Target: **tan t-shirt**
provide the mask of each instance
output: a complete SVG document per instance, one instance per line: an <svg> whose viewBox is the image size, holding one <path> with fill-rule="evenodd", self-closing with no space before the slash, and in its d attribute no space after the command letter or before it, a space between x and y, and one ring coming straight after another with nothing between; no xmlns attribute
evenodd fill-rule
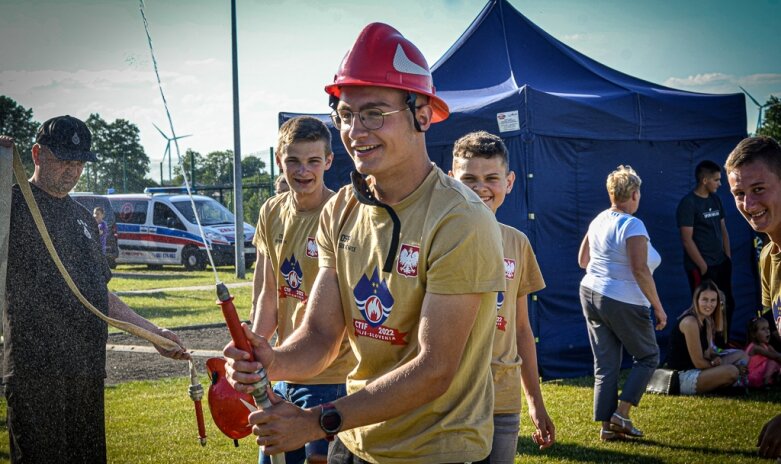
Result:
<svg viewBox="0 0 781 464"><path fill-rule="evenodd" d="M277 346L289 337L295 329L301 325L309 296L319 269L316 236L322 206L313 210L304 212L296 211L291 192L286 192L268 199L262 206L253 242L261 254L270 260L277 282ZM329 367L315 377L295 383L308 385L323 384L344 384L349 371L355 366L356 362L348 341L345 337L337 357ZM334 194L330 191L329 198Z"/></svg>
<svg viewBox="0 0 781 464"><path fill-rule="evenodd" d="M483 293L479 312L466 344L461 363L448 390L436 400L387 421L341 432L338 436L355 455L370 462L387 463L430 463L475 461L485 458L490 452L493 430L493 390L489 367L495 320L496 292L505 288L501 257L501 235L493 215L474 193L433 165L431 173L411 195L393 207L401 222L399 247L390 274L382 270L392 237L392 220L385 209L358 203L350 186L343 187L327 204L322 214L318 238L321 267L334 268L337 273L347 332L359 364L347 378L347 394L354 393L373 380L411 361L418 352L418 327L425 293L444 294ZM448 331L447 325L436 329Z"/></svg>
<svg viewBox="0 0 781 464"><path fill-rule="evenodd" d="M506 291L498 294L496 305L496 330L494 338L492 361L491 366L494 380L495 398L494 414L512 414L521 412L521 367L522 361L517 348L517 295L527 295L545 288L545 284L533 250L526 235L515 228L499 223L503 242L504 256L504 268L507 287Z"/></svg>
<svg viewBox="0 0 781 464"><path fill-rule="evenodd" d="M771 242L763 248L760 255L760 267L762 294L762 306L771 309L779 334L781 334L781 253L777 244Z"/></svg>

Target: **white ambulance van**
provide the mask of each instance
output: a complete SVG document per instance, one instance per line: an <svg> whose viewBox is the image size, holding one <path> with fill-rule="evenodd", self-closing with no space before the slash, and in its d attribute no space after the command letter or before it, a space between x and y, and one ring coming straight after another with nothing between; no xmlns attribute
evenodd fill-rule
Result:
<svg viewBox="0 0 781 464"><path fill-rule="evenodd" d="M190 200L187 195L146 193L142 194L118 194L106 195L110 202L116 218L119 254L115 262L121 263L145 264L155 268L164 265L183 265L188 270L203 270L208 262L204 244L197 225ZM214 199L206 196L194 195L195 205L204 231L205 237L216 266L233 265L235 261L235 225L233 213ZM244 230L240 237L244 241L245 263L248 269L255 260L256 254L252 239L256 229L244 222Z"/></svg>

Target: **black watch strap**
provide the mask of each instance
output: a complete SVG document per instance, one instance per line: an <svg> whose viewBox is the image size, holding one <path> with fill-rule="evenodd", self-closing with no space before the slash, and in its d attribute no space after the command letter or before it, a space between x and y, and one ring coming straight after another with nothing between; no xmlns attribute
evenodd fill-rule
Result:
<svg viewBox="0 0 781 464"><path fill-rule="evenodd" d="M342 424L342 417L338 410L330 403L325 403L320 406L320 411L319 424L321 428L326 434L326 440L333 441L336 434L341 430Z"/></svg>

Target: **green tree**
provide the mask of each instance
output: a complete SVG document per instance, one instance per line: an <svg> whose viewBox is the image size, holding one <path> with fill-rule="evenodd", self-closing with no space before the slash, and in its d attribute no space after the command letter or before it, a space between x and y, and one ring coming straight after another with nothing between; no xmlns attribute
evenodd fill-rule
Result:
<svg viewBox="0 0 781 464"><path fill-rule="evenodd" d="M765 104L765 108L763 118L763 122L761 127L758 131L758 135L764 135L772 137L781 142L781 99L775 96L771 96Z"/></svg>
<svg viewBox="0 0 781 464"><path fill-rule="evenodd" d="M31 155L31 148L34 143L37 130L40 124L32 118L33 110L25 108L9 97L0 95L0 134L12 136L20 154L28 174L32 174L34 167Z"/></svg>
<svg viewBox="0 0 781 464"><path fill-rule="evenodd" d="M233 185L233 162L234 154L232 150L226 150L224 151L217 151L211 152L204 158L202 174L203 183L207 185Z"/></svg>
<svg viewBox="0 0 781 464"><path fill-rule="evenodd" d="M260 208L271 193L273 183L268 172L264 172L265 164L261 159L255 156L248 156L242 159L243 207L245 222L255 225L257 221Z"/></svg>
<svg viewBox="0 0 781 464"><path fill-rule="evenodd" d="M110 123L101 118L99 114L91 114L86 123L92 133L92 150L97 153L98 163L86 163L85 172L77 186L77 190L93 191L102 193L111 187L117 192L141 192L146 187L155 183L146 177L149 171L149 159L140 143L139 130L135 124L123 119L118 119Z"/></svg>
<svg viewBox="0 0 781 464"><path fill-rule="evenodd" d="M189 179L197 192L199 187L227 187L222 192L222 200L226 207L233 211L233 150L228 150L211 152L205 157L198 152L188 149L181 164L174 168L174 185L183 185L182 165L186 171L187 175L191 176L190 164L192 159L195 169L195 181ZM260 206L269 196L272 184L269 173L263 172L266 164L256 156L248 156L242 159L242 176L244 221L252 224L256 224ZM199 193L208 194L213 193L202 189Z"/></svg>

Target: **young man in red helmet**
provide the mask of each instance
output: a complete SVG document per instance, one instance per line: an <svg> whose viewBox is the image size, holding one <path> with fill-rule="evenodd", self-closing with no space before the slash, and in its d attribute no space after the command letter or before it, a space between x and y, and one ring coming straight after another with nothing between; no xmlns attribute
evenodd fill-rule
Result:
<svg viewBox="0 0 781 464"><path fill-rule="evenodd" d="M316 374L333 359L345 329L359 364L347 377L348 396L321 407L302 410L284 402L249 416L258 441L269 455L295 448L312 439L339 436L329 449L329 463L436 463L475 462L486 458L491 450L493 396L490 363L497 292L505 289L500 233L496 222L479 197L431 163L425 148L425 130L448 116L447 104L435 95L428 66L420 51L391 26L377 23L367 25L343 61L332 85L326 86L334 111L332 118L356 167L351 184L341 189L324 207L317 239L320 269L302 326L280 346L272 349L266 341L245 330L270 378L305 378ZM250 391L260 364L243 361L247 355L230 345L226 349L229 377L239 391Z"/></svg>

